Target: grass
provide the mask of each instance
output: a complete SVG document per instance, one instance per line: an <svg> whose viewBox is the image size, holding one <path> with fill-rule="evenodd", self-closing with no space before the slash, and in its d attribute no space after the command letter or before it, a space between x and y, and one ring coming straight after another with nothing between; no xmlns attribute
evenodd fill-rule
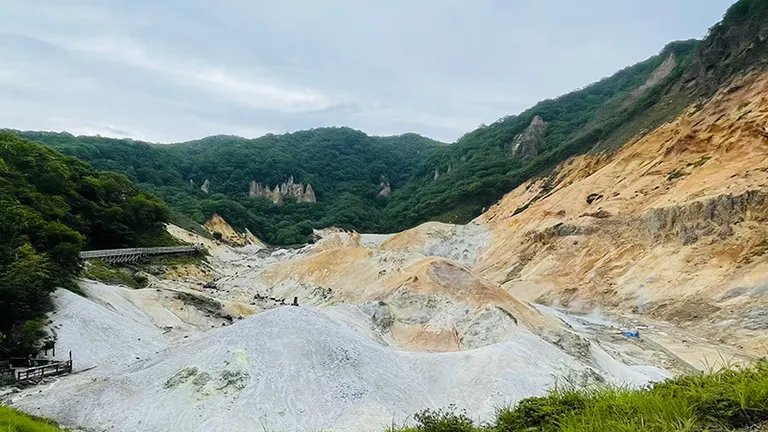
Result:
<svg viewBox="0 0 768 432"><path fill-rule="evenodd" d="M0 406L0 432L66 432L70 430L60 428L53 422L49 420L37 417L31 416L10 408Z"/></svg>
<svg viewBox="0 0 768 432"><path fill-rule="evenodd" d="M98 259L90 260L87 263L81 274L82 277L102 282L111 285L122 285L137 289L147 287L148 281L146 277L138 274L136 270L140 270L147 271L148 266L160 266L175 267L187 265L198 265L203 263L207 254L203 252L192 254L182 254L150 257L146 258L146 262L138 262L127 265L116 265L108 264Z"/></svg>
<svg viewBox="0 0 768 432"><path fill-rule="evenodd" d="M221 303L215 299L200 295L196 295L188 292L175 292L175 298L183 302L196 308L202 312L232 322L234 317L225 312Z"/></svg>
<svg viewBox="0 0 768 432"><path fill-rule="evenodd" d="M415 416L416 426L390 429L389 432L510 432L518 431L540 432L646 432L687 431L694 432L739 431L768 421L768 360L762 360L751 366L737 366L722 370L676 378L641 389L610 387L583 389L556 389L546 396L521 400L516 406L500 409L492 423L477 425L464 413L456 413L454 409L421 412Z"/></svg>
<svg viewBox="0 0 768 432"><path fill-rule="evenodd" d="M668 174L667 178L668 182L673 180L684 176L687 175L683 169L681 168L677 168Z"/></svg>
<svg viewBox="0 0 768 432"><path fill-rule="evenodd" d="M148 281L145 277L133 275L122 270L118 267L107 264L100 260L90 260L86 265L82 273L82 277L102 282L111 285L124 285L136 289L145 287Z"/></svg>
<svg viewBox="0 0 768 432"><path fill-rule="evenodd" d="M193 220L191 218L172 209L170 219L172 223L188 231L193 232L204 237L208 239L212 239L213 237L210 232L201 225Z"/></svg>
<svg viewBox="0 0 768 432"><path fill-rule="evenodd" d="M694 161L687 164L687 166L691 166L692 167L697 168L703 165L709 160L713 157L706 155L705 155Z"/></svg>
<svg viewBox="0 0 768 432"><path fill-rule="evenodd" d="M147 264L152 265L162 265L170 267L173 267L189 265L199 265L203 263L208 254L206 250L198 253L188 254L162 255L147 257Z"/></svg>

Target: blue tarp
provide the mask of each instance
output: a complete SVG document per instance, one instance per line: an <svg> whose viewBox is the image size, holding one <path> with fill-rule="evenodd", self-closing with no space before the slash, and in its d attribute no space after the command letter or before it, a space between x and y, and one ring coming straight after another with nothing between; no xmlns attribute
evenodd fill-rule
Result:
<svg viewBox="0 0 768 432"><path fill-rule="evenodd" d="M626 331L622 333L623 335L623 336L631 338L638 338L639 340L640 336L639 331Z"/></svg>

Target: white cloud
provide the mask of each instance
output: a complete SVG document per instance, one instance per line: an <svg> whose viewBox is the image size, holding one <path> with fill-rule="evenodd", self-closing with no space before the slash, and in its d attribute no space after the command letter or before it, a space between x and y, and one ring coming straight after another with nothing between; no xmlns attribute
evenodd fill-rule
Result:
<svg viewBox="0 0 768 432"><path fill-rule="evenodd" d="M296 113L326 109L334 105L330 98L319 91L276 83L262 77L240 76L222 68L199 64L189 60L171 60L148 54L146 50L135 42L108 37L101 37L67 43L52 40L48 41L70 50L82 53L99 55L109 59L137 67L148 69L163 75L171 81L195 88L220 98L256 109L274 110L289 113Z"/></svg>
<svg viewBox="0 0 768 432"><path fill-rule="evenodd" d="M82 21L96 23L106 23L110 19L109 15L99 8L80 5L64 4L54 4L38 4L34 12L41 14L52 20L62 22Z"/></svg>
<svg viewBox="0 0 768 432"><path fill-rule="evenodd" d="M427 112L410 111L398 111L393 108L387 108L379 106L378 108L362 110L358 115L366 118L373 123L378 122L383 124L392 123L427 126L432 128L452 131L455 133L463 133L477 127L482 123L482 119L474 117L463 117L447 115L441 115L431 114ZM411 130L405 130L401 132L407 132Z"/></svg>
<svg viewBox="0 0 768 432"><path fill-rule="evenodd" d="M449 142L478 126L521 111L538 101L580 87L655 53L669 40L702 36L734 0L617 2L609 0L543 0L539 2L443 0L368 2L356 0L226 0L219 2L204 0L0 0L3 19L0 42L0 127L58 130L131 137L162 142L188 140L212 134L254 135L326 126L349 126L376 135L415 132Z"/></svg>

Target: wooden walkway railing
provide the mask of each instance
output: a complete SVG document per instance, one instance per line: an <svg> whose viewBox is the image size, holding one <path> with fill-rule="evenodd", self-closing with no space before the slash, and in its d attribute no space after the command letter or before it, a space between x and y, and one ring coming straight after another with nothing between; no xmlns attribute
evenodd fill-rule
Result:
<svg viewBox="0 0 768 432"><path fill-rule="evenodd" d="M25 358L11 358L0 361L0 384L35 384L41 382L43 378L53 376L72 373L73 369L72 353L70 351L68 360L57 360L42 358L29 359L29 357ZM28 366L33 360L37 366Z"/></svg>
<svg viewBox="0 0 768 432"><path fill-rule="evenodd" d="M134 261L142 257L152 255L159 255L197 252L202 250L202 246L198 245L184 245L182 246L144 248L130 248L86 251L80 252L80 259L90 259L99 258L106 262L129 262Z"/></svg>
<svg viewBox="0 0 768 432"><path fill-rule="evenodd" d="M72 360L68 360L66 361L58 361L42 366L34 367L24 370L16 372L16 382L25 382L37 380L41 380L47 376L53 376L66 373L72 373Z"/></svg>

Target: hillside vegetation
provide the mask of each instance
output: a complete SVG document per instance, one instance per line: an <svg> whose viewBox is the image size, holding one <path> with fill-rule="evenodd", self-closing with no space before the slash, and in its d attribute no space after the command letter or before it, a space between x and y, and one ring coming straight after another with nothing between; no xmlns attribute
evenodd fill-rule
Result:
<svg viewBox="0 0 768 432"><path fill-rule="evenodd" d="M76 290L74 280L82 269L78 253L85 248L95 249L160 244L169 241L164 232L164 224L169 218L169 209L156 198L140 191L124 175L108 172L98 172L85 163L51 149L3 132L0 136L0 311L0 348L11 353L26 353L36 351L44 334L42 318L52 307L50 295L58 286Z"/></svg>
<svg viewBox="0 0 768 432"><path fill-rule="evenodd" d="M467 414L443 410L422 412L416 415L417 426L389 430L392 432L558 432L635 432L768 430L764 423L762 429L751 428L768 420L768 362L762 361L751 367L735 368L699 375L685 376L663 382L646 389L635 390L603 387L585 390L556 389L544 397L524 399L514 407L501 409L492 424L476 425Z"/></svg>
<svg viewBox="0 0 768 432"><path fill-rule="evenodd" d="M202 224L215 213L223 217L237 229L247 228L268 242L275 244L292 244L306 241L314 228L336 226L375 232L389 229L380 216L388 201L386 197L378 195L384 182L396 190L406 184L418 160L443 145L415 134L390 137L372 137L348 128L322 128L282 135L269 135L253 140L228 136L218 136L181 144L161 145L96 137L77 137L64 133L25 132L21 135L92 163L96 168L123 172L144 189L163 198L179 215ZM317 203L299 203L289 198L279 206L263 198L248 198L249 184L254 181L273 187L287 181L292 176L296 183L311 184L317 196ZM209 193L200 188L207 179L210 186ZM189 226L188 221L177 218L174 222Z"/></svg>
<svg viewBox="0 0 768 432"><path fill-rule="evenodd" d="M768 8L766 0L741 0L729 8L721 22L713 26L705 39L669 43L659 54L586 87L554 99L542 101L519 115L509 116L468 133L449 146L412 134L390 137L372 137L348 128L327 128L249 139L220 135L182 144L162 145L97 137L76 137L65 133L23 132L19 134L90 162L97 168L123 172L144 190L157 194L173 207L176 221L186 226L202 223L217 212L238 229L248 228L271 244L290 244L310 240L312 229L333 226L369 232L395 232L429 220L462 223L472 219L507 192L532 177L540 175L573 155L593 151L613 151L635 135L646 133L678 115L686 107L709 96L736 75L764 64L768 54ZM318 204L298 203L289 199L279 206L264 198L248 198L249 182L254 181L274 188L292 176L297 183L313 185ZM387 183L393 194L379 194ZM207 179L209 192L200 190Z"/></svg>
<svg viewBox="0 0 768 432"><path fill-rule="evenodd" d="M435 217L442 221L460 223L480 214L483 208L490 205L507 192L531 177L575 154L587 151L611 134L621 125L644 112L644 108L657 102L660 97L659 91L643 93L630 100L633 91L645 83L654 71L671 56L677 64L672 72L656 87L665 86L674 76L678 76L698 42L692 40L671 43L656 56L620 71L614 75L584 88L552 100L543 101L519 115L506 117L466 134L451 146L427 156L415 171L414 180L396 194L387 209L387 218L393 221L392 230L400 230ZM536 153L526 158L510 155L510 146L516 137L524 132L537 115L547 124L536 146ZM430 175L435 169L443 173L437 182Z"/></svg>

